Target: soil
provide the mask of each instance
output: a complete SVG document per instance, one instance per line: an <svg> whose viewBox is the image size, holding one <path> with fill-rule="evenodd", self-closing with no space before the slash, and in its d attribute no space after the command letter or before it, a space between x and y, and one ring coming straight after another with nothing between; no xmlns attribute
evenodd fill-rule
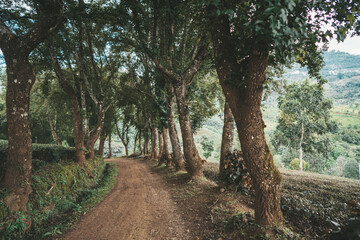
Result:
<svg viewBox="0 0 360 240"><path fill-rule="evenodd" d="M64 239L71 240L88 239L135 239L139 240L162 239L191 239L189 231L181 214L175 202L171 198L168 187L164 181L159 175L152 172L148 164L143 161L120 158L109 159L108 162L115 162L119 168L119 172L116 185L107 197L96 207L89 213L82 217L75 227L75 229L64 236Z"/></svg>
<svg viewBox="0 0 360 240"><path fill-rule="evenodd" d="M104 201L80 219L74 230L65 235L65 239L135 239L139 240L158 239L204 240L263 239L263 232L258 232L259 228L254 221L253 201L254 197L252 191L244 191L235 193L233 189L224 188L216 183L218 168L218 163L204 163L204 171L205 177L195 181L190 179L189 174L185 172L176 172L173 167L158 166L158 162L147 158L126 159L122 158L114 158L107 161L116 163L119 168L119 172L116 185ZM360 185L357 181L295 171L282 171L283 177L283 196L282 205L286 223L290 229L284 232L274 229L275 234L280 234L280 239L328 239L323 235L330 227L328 219L342 223L342 219L347 219L346 202L350 200L357 200ZM301 235L294 234L291 230Z"/></svg>

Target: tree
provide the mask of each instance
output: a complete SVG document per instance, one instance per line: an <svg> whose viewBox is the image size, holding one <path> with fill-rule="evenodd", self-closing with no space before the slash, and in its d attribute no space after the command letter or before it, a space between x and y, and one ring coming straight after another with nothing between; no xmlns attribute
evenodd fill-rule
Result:
<svg viewBox="0 0 360 240"><path fill-rule="evenodd" d="M310 84L309 80L305 80L302 84L294 83L286 87L284 94L278 97L278 104L280 112L280 116L278 120L278 124L274 133L272 140L274 146L278 147L281 145L287 146L294 149L298 149L299 153L299 169L302 170L303 152L313 152L314 148L319 152L324 154L328 152L326 148L328 141L320 136L332 131L336 128L336 124L332 121L330 121L330 111L332 107L332 101L324 97L324 91L321 85L317 84Z"/></svg>
<svg viewBox="0 0 360 240"><path fill-rule="evenodd" d="M208 21L207 25L211 34L215 59L215 63L221 86L234 116L246 166L249 171L255 191L255 214L256 222L261 225L282 224L283 220L280 204L281 194L281 175L274 164L273 159L265 139L264 129L265 125L262 118L261 107L263 88L267 79L266 72L269 66L275 66L288 65L296 61L303 66L308 66L310 75L320 79L319 71L322 65L321 51L318 51L317 42L327 43L333 35L333 31L324 31L321 27L324 22L332 24L336 30L337 40L343 40L350 28L360 34L358 7L357 3L344 0L330 1L307 1L293 0L284 2L269 0L231 1L205 1ZM310 15L313 11L317 14Z"/></svg>
<svg viewBox="0 0 360 240"><path fill-rule="evenodd" d="M157 1L133 2L129 3L131 11L129 15L129 20L134 26L136 42L138 49L148 56L151 61L162 74L168 83L172 86L176 99L177 106L179 113L179 120L183 141L183 150L187 169L192 178L202 177L202 164L195 143L193 136L193 131L191 127L189 103L187 97L187 87L192 83L195 76L207 60L209 43L205 29L201 28L201 19L197 17L196 11L197 11L196 5L181 1L165 1L161 4ZM182 12L185 6L189 11Z"/></svg>
<svg viewBox="0 0 360 240"><path fill-rule="evenodd" d="M35 81L35 74L29 61L29 55L39 44L45 40L56 27L61 19L63 11L63 4L61 0L34 0L31 4L31 11L37 10L35 24L25 34L17 35L6 25L3 19L0 20L0 47L5 58L7 73L6 107L8 128L9 146L7 165L3 185L12 192L6 197L5 201L11 211L27 211L26 205L28 197L31 192L31 178L32 146L31 135L29 123L29 115L30 93L32 87ZM13 10L11 4L8 11Z"/></svg>
<svg viewBox="0 0 360 240"><path fill-rule="evenodd" d="M202 145L202 148L204 152L204 156L205 158L209 158L212 154L212 153L214 150L214 145L213 147L214 143L212 139L211 141L208 137L204 136L202 136L200 144Z"/></svg>
<svg viewBox="0 0 360 240"><path fill-rule="evenodd" d="M234 118L231 111L229 104L225 101L224 108L224 123L222 135L221 148L220 159L219 170L219 174L221 177L225 164L226 156L232 152L233 143L234 135Z"/></svg>

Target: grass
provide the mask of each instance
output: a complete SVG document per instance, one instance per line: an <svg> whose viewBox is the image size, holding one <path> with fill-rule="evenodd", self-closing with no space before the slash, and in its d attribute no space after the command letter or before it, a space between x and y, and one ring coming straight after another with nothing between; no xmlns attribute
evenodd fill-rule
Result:
<svg viewBox="0 0 360 240"><path fill-rule="evenodd" d="M71 229L79 218L81 216L85 214L90 211L93 207L97 206L107 195L113 188L116 182L116 177L118 173L118 169L114 163L107 163L105 168L104 173L102 178L96 186L91 189L86 189L81 192L76 201L72 210L58 219L52 224L43 229L33 237L38 238L50 237L51 239L60 237L63 233Z"/></svg>
<svg viewBox="0 0 360 240"><path fill-rule="evenodd" d="M37 187L34 189L33 196L30 200L28 213L24 213L18 212L7 217L5 221L0 224L1 235L0 239L52 239L58 237L73 226L75 221L82 215L101 202L114 186L118 170L114 164L106 164L104 168L102 160L97 162L97 167L93 170L94 180L85 175L78 177L69 178L70 174L74 173L69 169L78 169L70 164L50 164L42 169L35 176L34 183ZM65 185L66 181L57 182L52 178L54 188L49 195L45 193L49 190L43 178L48 178L56 169L61 178L67 178L71 182L69 186L75 184L75 192ZM35 183L36 178L43 179L40 183ZM95 181L95 185L90 182ZM56 187L57 183L60 186Z"/></svg>

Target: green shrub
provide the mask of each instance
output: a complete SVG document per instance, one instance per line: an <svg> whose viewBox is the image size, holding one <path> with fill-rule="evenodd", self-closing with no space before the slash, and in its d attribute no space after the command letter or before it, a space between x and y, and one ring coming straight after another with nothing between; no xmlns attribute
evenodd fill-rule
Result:
<svg viewBox="0 0 360 240"><path fill-rule="evenodd" d="M343 170L343 176L347 178L350 178L359 179L359 166L358 162L354 159L349 159L345 164Z"/></svg>
<svg viewBox="0 0 360 240"><path fill-rule="evenodd" d="M248 170L246 169L242 153L240 150L234 150L233 153L228 154L226 158L224 168L220 177L221 180L224 184L229 185L233 185L238 189L246 188L250 188L251 186L251 181L250 179Z"/></svg>
<svg viewBox="0 0 360 240"><path fill-rule="evenodd" d="M299 170L299 163L300 163L298 158L293 159L290 163L290 169L295 170ZM305 162L307 161L302 160L303 166L303 170L305 170L305 171L309 169L309 163Z"/></svg>
<svg viewBox="0 0 360 240"><path fill-rule="evenodd" d="M57 162L61 160L66 160L75 159L75 148L71 147L65 147L60 145L48 144L33 144L32 147L32 156L33 158L42 160L48 162Z"/></svg>
<svg viewBox="0 0 360 240"><path fill-rule="evenodd" d="M59 145L49 144L32 144L32 149L33 167L35 170L43 166L47 163L55 162L59 162L61 160L70 160L75 159L75 148L71 147L67 147ZM4 140L0 140L0 181L5 174L8 146L8 141Z"/></svg>
<svg viewBox="0 0 360 240"><path fill-rule="evenodd" d="M9 239L16 236L16 239L40 239L43 235L46 227L60 215L70 211L76 213L81 211L81 206L77 203L78 199L83 198L86 193L91 192L90 189L100 181L105 168L105 164L102 160L96 159L86 161L86 170L76 163L68 161L63 161L56 163L47 164L33 173L31 182L32 192L29 197L27 217L14 214L9 215L7 208L2 200L6 193L0 192L0 236L10 236L3 239ZM28 225L29 221L32 225ZM34 160L36 162L41 160Z"/></svg>

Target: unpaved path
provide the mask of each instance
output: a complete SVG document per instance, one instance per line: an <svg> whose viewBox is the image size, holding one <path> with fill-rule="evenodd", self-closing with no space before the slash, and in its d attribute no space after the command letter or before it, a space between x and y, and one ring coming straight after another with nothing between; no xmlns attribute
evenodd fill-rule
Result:
<svg viewBox="0 0 360 240"><path fill-rule="evenodd" d="M72 239L76 240L83 239L89 240L94 239L98 240L113 239L125 240L130 239L142 240L181 239L193 239L189 235L184 222L181 217L177 212L176 205L171 198L166 186L161 177L151 171L146 163L138 160L132 160L120 158L108 160L116 163L119 168L119 172L116 185L107 197L96 207L89 213L80 219L74 230L65 235L64 239Z"/></svg>

